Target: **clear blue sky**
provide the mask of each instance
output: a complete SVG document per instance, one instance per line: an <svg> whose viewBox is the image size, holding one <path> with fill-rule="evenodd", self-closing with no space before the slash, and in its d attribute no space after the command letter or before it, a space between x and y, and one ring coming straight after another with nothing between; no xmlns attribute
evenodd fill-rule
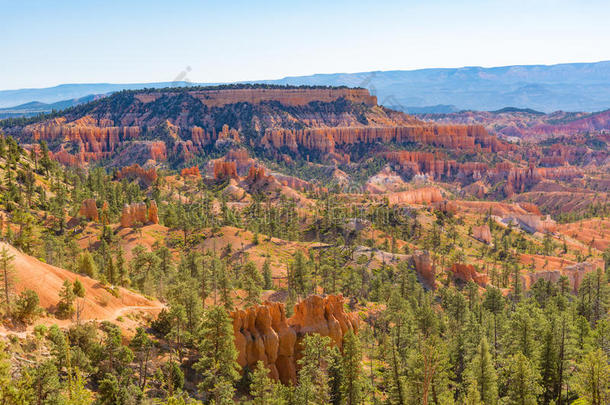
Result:
<svg viewBox="0 0 610 405"><path fill-rule="evenodd" d="M173 81L188 65L191 69L186 78L195 82L218 82L280 78L286 76L325 73L424 68L428 67L491 66L518 64L549 64L565 62L590 62L610 59L610 0L496 0L332 1L154 1L124 1L0 0L0 89L49 86L65 83L109 82L121 83Z"/></svg>

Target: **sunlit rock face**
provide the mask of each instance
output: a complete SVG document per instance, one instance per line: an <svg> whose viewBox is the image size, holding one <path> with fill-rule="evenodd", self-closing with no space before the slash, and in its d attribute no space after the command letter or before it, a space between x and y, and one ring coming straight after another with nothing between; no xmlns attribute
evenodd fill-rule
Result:
<svg viewBox="0 0 610 405"><path fill-rule="evenodd" d="M295 305L294 314L290 319L286 317L284 304L275 302L267 302L244 309L232 312L233 324L236 347L238 351L238 362L241 366L253 369L258 361L262 361L270 371L270 376L286 384L296 384L296 360L299 356L300 343L306 335L315 333L330 337L333 345L341 349L344 335L350 330L358 331L358 319L356 314L346 313L344 309L344 298L340 295L332 295L325 297L313 295Z"/></svg>

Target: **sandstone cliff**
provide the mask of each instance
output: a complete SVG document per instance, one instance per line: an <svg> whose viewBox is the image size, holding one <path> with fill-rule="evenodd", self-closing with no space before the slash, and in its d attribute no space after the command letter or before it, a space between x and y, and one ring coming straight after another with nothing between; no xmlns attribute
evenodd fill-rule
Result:
<svg viewBox="0 0 610 405"><path fill-rule="evenodd" d="M421 144L473 152L482 151L493 152L512 149L510 145L503 143L496 138L488 134L482 126L454 126L448 125L442 126L421 124L423 125L381 127L369 126L364 126L317 128L308 128L300 130L282 129L267 129L261 141L262 146L278 149L285 147L295 153L299 153L299 147L324 153L335 153L337 148L348 145L360 144L417 142Z"/></svg>
<svg viewBox="0 0 610 405"><path fill-rule="evenodd" d="M390 205L409 204L428 204L443 201L443 196L440 189L435 187L425 187L417 189L386 194Z"/></svg>
<svg viewBox="0 0 610 405"><path fill-rule="evenodd" d="M208 107L221 107L229 104L233 104L243 102L253 104L257 104L268 101L275 101L288 106L302 106L316 101L325 102L335 101L341 98L357 103L362 103L369 106L373 106L377 104L377 100L375 96L371 96L368 90L364 89L335 88L321 89L295 88L268 88L266 89L233 89L211 90L194 91L192 94Z"/></svg>

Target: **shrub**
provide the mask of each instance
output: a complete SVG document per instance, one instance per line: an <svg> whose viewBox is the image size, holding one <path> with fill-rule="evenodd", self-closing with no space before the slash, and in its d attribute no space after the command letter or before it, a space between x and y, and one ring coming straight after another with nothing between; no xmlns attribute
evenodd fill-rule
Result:
<svg viewBox="0 0 610 405"><path fill-rule="evenodd" d="M19 296L19 297L15 303L15 314L18 320L24 323L28 323L34 320L38 316L39 316L42 310L39 306L39 298L36 292L32 290L24 290Z"/></svg>

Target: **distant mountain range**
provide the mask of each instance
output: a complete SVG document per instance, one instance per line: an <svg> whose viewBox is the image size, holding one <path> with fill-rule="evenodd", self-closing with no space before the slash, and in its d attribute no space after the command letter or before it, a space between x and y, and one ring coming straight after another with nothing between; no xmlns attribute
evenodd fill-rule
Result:
<svg viewBox="0 0 610 405"><path fill-rule="evenodd" d="M377 96L380 104L411 113L447 113L464 110L478 110L485 111L498 110L505 107L528 108L544 112L550 112L559 110L592 112L604 110L610 107L610 61L593 63L577 63L550 65L521 65L486 68L481 67L439 68L402 71L383 71L352 73L320 74L308 76L288 77L276 80L250 81L256 83L303 85L318 85L364 87ZM24 110L23 105L34 101L51 105L58 102L73 103L84 102L86 96L107 94L127 89L158 88L173 86L187 86L196 83L176 82L116 84L103 83L91 84L67 84L49 88L0 91L0 114ZM57 107L34 106L42 110ZM207 85L215 83L197 83L197 85Z"/></svg>
<svg viewBox="0 0 610 405"><path fill-rule="evenodd" d="M13 107L4 108L0 108L0 119L21 117L23 116L28 117L37 115L37 114L50 112L54 110L59 111L77 105L86 103L105 96L106 95L95 95L91 94L83 97L59 101L52 103L46 103L37 101L33 101Z"/></svg>

